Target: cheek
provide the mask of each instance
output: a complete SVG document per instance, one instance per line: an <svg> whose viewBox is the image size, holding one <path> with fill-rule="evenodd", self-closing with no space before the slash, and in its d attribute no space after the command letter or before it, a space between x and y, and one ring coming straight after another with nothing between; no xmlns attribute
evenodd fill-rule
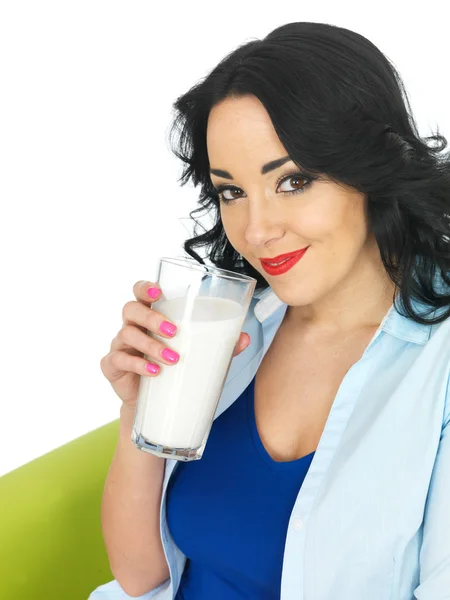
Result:
<svg viewBox="0 0 450 600"><path fill-rule="evenodd" d="M347 240L347 242L352 240L357 244L367 236L367 228L366 217L362 203L354 203L343 205L338 201L334 205L330 205L319 210L317 205L305 207L301 214L297 215L297 229L298 235L311 242L340 244Z"/></svg>
<svg viewBox="0 0 450 600"><path fill-rule="evenodd" d="M242 219L237 218L231 211L224 210L223 212L221 208L220 212L222 224L227 238L232 246L239 252L239 245L242 244L242 240L246 230L242 228Z"/></svg>
<svg viewBox="0 0 450 600"><path fill-rule="evenodd" d="M296 217L298 235L303 238L312 242L324 242L339 234L345 224L341 214L337 211L320 211L311 207L300 212Z"/></svg>

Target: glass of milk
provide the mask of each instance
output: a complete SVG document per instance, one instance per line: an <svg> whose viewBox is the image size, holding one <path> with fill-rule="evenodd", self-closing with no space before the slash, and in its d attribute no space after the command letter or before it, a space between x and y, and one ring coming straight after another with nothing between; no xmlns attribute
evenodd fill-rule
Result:
<svg viewBox="0 0 450 600"><path fill-rule="evenodd" d="M192 259L163 257L159 262L157 282L162 291L159 301L152 303L152 307L176 324L177 332L174 338L164 338L146 330L148 335L163 342L165 346L179 353L181 359L174 365L167 366L159 362L160 372L156 377L141 376L132 434L132 441L138 449L161 457L187 461L201 459L214 418L233 356L256 285L256 279L230 271L207 265L202 265ZM154 361L151 357L144 355L147 360Z"/></svg>

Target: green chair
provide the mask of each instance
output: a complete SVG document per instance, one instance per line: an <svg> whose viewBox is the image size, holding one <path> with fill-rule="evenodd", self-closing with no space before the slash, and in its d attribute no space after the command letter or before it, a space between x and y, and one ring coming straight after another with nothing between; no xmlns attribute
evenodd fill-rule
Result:
<svg viewBox="0 0 450 600"><path fill-rule="evenodd" d="M100 515L101 501L105 480L114 454L119 432L119 419L76 439L16 469L0 478L0 600L85 600L96 587L113 579L102 536Z"/></svg>

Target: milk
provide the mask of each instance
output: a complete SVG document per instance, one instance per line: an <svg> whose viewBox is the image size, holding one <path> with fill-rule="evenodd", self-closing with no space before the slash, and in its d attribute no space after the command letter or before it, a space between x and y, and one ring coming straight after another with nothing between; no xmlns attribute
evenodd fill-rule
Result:
<svg viewBox="0 0 450 600"><path fill-rule="evenodd" d="M233 300L214 297L196 296L188 300L184 297L158 301L151 306L178 326L175 338L167 338L151 333L153 337L180 354L180 361L175 365L168 366L158 362L161 369L159 375L152 377L142 376L138 396L138 413L135 421L140 432L148 442L171 448L200 448L208 435L245 317L243 305ZM185 305L190 318L182 322ZM152 361L151 357L145 355L146 359Z"/></svg>

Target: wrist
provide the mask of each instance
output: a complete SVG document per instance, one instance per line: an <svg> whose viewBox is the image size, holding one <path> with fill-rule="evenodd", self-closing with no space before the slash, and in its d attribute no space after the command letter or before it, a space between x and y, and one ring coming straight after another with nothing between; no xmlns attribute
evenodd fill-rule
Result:
<svg viewBox="0 0 450 600"><path fill-rule="evenodd" d="M134 421L135 412L135 408L125 404L121 404L123 405L120 408L120 423L127 427L131 429Z"/></svg>

